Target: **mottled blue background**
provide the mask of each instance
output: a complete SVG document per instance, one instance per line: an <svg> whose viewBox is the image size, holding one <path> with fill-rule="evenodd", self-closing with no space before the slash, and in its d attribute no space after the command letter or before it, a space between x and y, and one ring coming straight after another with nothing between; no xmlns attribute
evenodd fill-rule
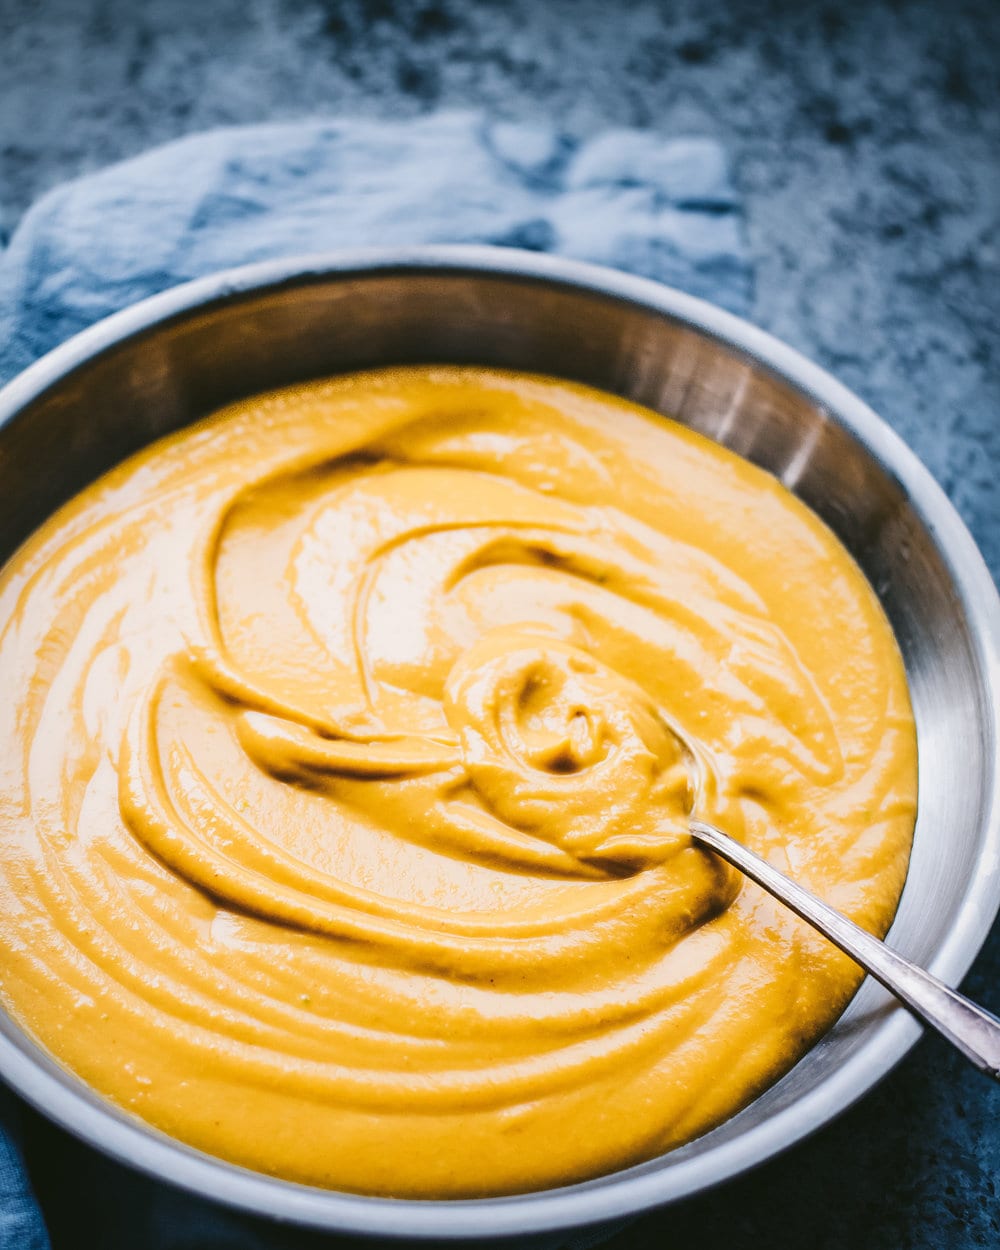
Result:
<svg viewBox="0 0 1000 1250"><path fill-rule="evenodd" d="M10 233L31 200L60 181L178 135L220 124L348 113L377 117L412 115L440 107L484 107L500 118L550 121L581 137L611 125L654 126L659 132L715 136L728 146L746 208L756 279L752 318L829 368L868 400L914 447L956 502L998 577L1000 553L1000 5L991 0L809 4L808 0L688 0L675 4L581 0L354 0L326 5L313 0L57 0L0 0L0 233ZM694 1202L645 1218L611 1244L623 1247L908 1250L1000 1246L1000 1095L936 1040L926 1040L876 1092L811 1141L755 1173ZM114 1229L131 1228L137 1250L145 1244L133 1201L122 1201L116 1170L32 1117L27 1141L57 1248L108 1245ZM996 933L965 984L966 991L1000 1013L1000 936ZM162 1226L179 1213L162 1193L150 1208ZM229 1246L244 1245L235 1223Z"/></svg>

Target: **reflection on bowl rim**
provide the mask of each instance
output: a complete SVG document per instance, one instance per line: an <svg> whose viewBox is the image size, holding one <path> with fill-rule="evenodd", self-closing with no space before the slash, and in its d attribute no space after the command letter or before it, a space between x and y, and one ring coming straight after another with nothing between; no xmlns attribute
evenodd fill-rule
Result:
<svg viewBox="0 0 1000 1250"><path fill-rule="evenodd" d="M111 1107L52 1062L4 1018L0 1023L0 1074L24 1098L71 1132L133 1168L244 1210L331 1231L403 1238L474 1238L541 1233L613 1221L703 1190L765 1161L823 1125L863 1095L908 1052L921 1030L905 1010L891 1006L867 1043L819 1085L736 1138L661 1172L633 1169L564 1188L502 1198L420 1202L360 1196L316 1189L259 1174L197 1152ZM403 249L362 249L258 263L200 278L144 300L96 324L50 352L0 390L0 427L81 365L119 343L208 304L324 280L389 273L447 272L530 280L623 301L686 325L794 387L850 432L888 475L900 484L933 537L966 612L983 670L1000 697L1000 598L977 547L952 505L916 456L857 396L794 350L736 316L658 283L583 263L503 248L472 246L435 246ZM965 974L986 938L1000 904L1000 794L994 784L977 873L966 890L957 923L928 966L939 977L954 984Z"/></svg>

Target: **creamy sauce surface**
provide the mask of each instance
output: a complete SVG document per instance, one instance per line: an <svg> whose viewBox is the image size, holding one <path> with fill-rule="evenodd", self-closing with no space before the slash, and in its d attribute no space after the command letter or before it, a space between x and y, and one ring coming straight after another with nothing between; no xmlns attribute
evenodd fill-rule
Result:
<svg viewBox="0 0 1000 1250"><path fill-rule="evenodd" d="M119 1105L188 1143L252 1168L325 1187L411 1197L473 1196L539 1189L596 1175L658 1154L718 1124L783 1072L835 1019L861 979L856 967L689 839L691 813L718 824L872 931L886 931L904 882L915 811L917 750L904 672L891 630L863 576L828 529L772 477L694 433L617 398L552 379L478 369L426 367L359 374L272 393L229 408L131 458L59 511L9 563L0 580L0 988L3 1005L61 1062Z"/></svg>

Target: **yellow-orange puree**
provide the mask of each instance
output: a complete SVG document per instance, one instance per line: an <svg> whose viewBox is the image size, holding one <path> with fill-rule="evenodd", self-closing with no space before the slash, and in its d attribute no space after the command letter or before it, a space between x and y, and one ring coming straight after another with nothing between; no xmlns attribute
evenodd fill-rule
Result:
<svg viewBox="0 0 1000 1250"><path fill-rule="evenodd" d="M691 812L716 823L874 932L887 929L904 880L915 812L916 744L902 661L875 596L846 552L818 519L770 476L698 435L622 400L558 380L478 369L425 367L364 373L272 393L236 405L137 454L59 511L9 562L0 581L0 995L12 1015L57 1059L118 1105L188 1143L251 1168L318 1185L397 1196L467 1196L530 1190L586 1178L653 1156L716 1125L789 1067L835 1018L859 983L858 968L689 839Z"/></svg>

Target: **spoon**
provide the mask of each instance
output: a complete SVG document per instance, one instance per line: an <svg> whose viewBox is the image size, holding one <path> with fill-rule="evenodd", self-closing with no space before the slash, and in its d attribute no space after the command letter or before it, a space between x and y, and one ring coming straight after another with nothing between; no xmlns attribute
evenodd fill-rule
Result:
<svg viewBox="0 0 1000 1250"><path fill-rule="evenodd" d="M711 825L693 819L690 828L695 842L719 855L798 914L881 983L917 1017L940 1033L982 1072L1000 1082L1000 1020L895 951L826 904L737 841Z"/></svg>

